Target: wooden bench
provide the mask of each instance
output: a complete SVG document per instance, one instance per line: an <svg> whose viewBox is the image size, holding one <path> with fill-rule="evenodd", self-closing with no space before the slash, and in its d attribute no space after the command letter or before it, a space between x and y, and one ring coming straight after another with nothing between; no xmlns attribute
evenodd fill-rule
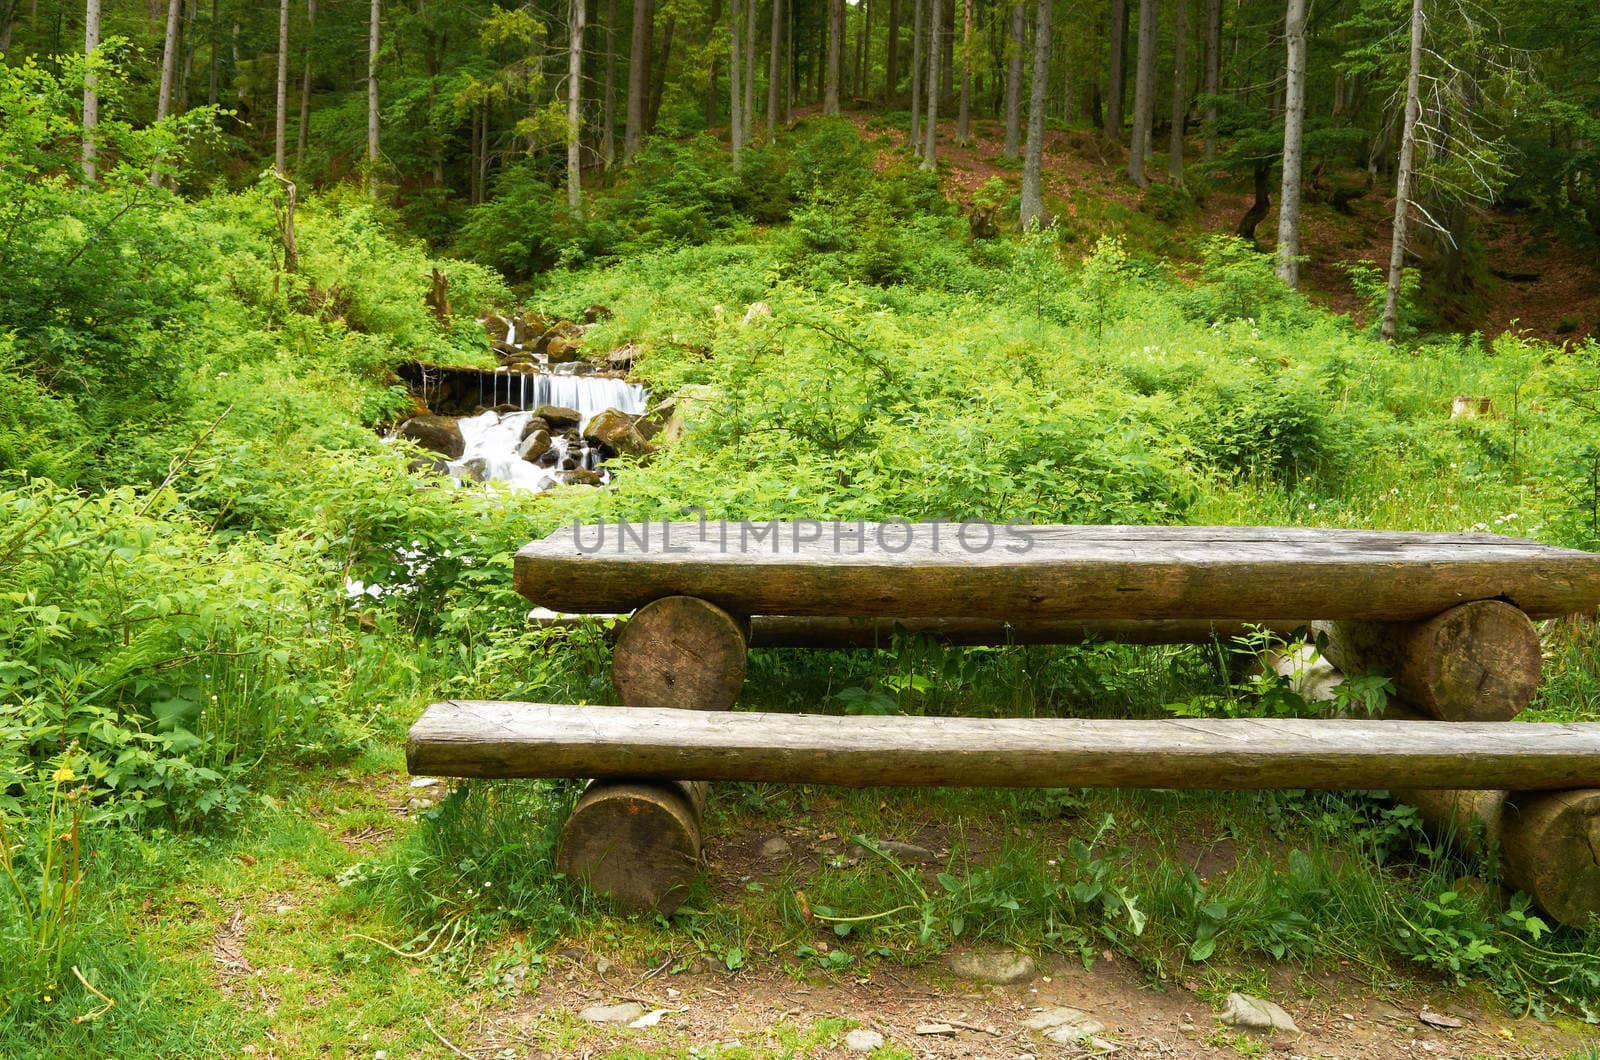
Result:
<svg viewBox="0 0 1600 1060"><path fill-rule="evenodd" d="M804 783L1198 787L1483 788L1527 793L1495 803L1501 842L1545 867L1553 856L1572 859L1536 897L1574 917L1600 908L1600 795L1600 737L1593 726L1482 725L1515 717L1531 700L1538 682L1541 646L1532 620L1582 611L1600 602L1600 556L1485 534L1429 534L1292 528L1004 526L944 523L677 522L564 528L519 550L514 570L518 591L540 606L568 613L631 613L615 639L612 681L628 710L482 702L434 704L412 730L407 757L413 772L435 775L593 778L562 832L560 868L635 907L675 908L697 869L706 780L742 779ZM1345 670L1376 669L1394 675L1405 703L1438 721L1145 721L893 719L689 713L730 710L741 692L750 645L872 646L902 627L959 643L1065 643L1097 638L1169 643L1233 635L1246 626L1303 627L1313 620ZM1507 874L1533 890L1541 873L1507 864Z"/></svg>

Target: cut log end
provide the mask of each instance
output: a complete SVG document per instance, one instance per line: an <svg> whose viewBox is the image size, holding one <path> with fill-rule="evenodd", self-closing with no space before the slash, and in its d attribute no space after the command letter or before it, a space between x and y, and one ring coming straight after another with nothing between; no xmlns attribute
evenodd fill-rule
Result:
<svg viewBox="0 0 1600 1060"><path fill-rule="evenodd" d="M1543 911L1560 924L1586 928L1600 912L1600 790L1582 789L1556 792L1532 792L1416 790L1395 793L1397 798L1416 807L1425 823L1435 834L1452 839L1457 848L1476 857L1498 849L1501 876L1507 885L1529 894Z"/></svg>
<svg viewBox="0 0 1600 1060"><path fill-rule="evenodd" d="M1538 685L1541 663L1541 648L1536 628L1526 614L1510 604L1492 599L1462 605L1418 625L1406 639L1398 683L1402 698L1441 720L1482 721L1508 720L1521 712L1531 700Z"/></svg>
<svg viewBox="0 0 1600 1060"><path fill-rule="evenodd" d="M748 634L745 624L709 602L688 595L657 599L639 609L627 622L617 640L613 656L613 682L624 704L630 706L717 710L730 709L737 700L744 683Z"/></svg>
<svg viewBox="0 0 1600 1060"><path fill-rule="evenodd" d="M656 911L668 915L682 904L700 867L701 827L705 786L664 782L596 782L584 793L563 827L557 849L557 869L628 912Z"/></svg>

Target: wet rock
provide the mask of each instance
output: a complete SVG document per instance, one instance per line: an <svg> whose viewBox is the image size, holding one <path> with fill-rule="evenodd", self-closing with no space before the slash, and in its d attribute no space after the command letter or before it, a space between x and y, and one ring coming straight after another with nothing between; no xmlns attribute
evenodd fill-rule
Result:
<svg viewBox="0 0 1600 1060"><path fill-rule="evenodd" d="M493 341L505 341L508 335L509 327L509 322L507 318L497 313L491 312L479 321Z"/></svg>
<svg viewBox="0 0 1600 1060"><path fill-rule="evenodd" d="M579 1018L588 1023L603 1024L626 1025L643 1016L646 1010L643 1005L630 1001L611 1005L597 1005L587 1007L580 1011Z"/></svg>
<svg viewBox="0 0 1600 1060"><path fill-rule="evenodd" d="M537 466L547 468L555 467L561 458L560 453L553 448L549 448L533 461Z"/></svg>
<svg viewBox="0 0 1600 1060"><path fill-rule="evenodd" d="M501 416L505 416L516 413L521 411L521 407L513 403L501 403L493 407L492 411Z"/></svg>
<svg viewBox="0 0 1600 1060"><path fill-rule="evenodd" d="M458 459L463 455L465 446L458 419L454 417L434 415L415 416L400 425L397 435L414 442L421 447L441 454L450 460Z"/></svg>
<svg viewBox="0 0 1600 1060"><path fill-rule="evenodd" d="M1036 975L1036 964L1030 956L1007 950L976 950L952 954L948 961L949 970L958 977L978 982L1002 985L1024 982Z"/></svg>
<svg viewBox="0 0 1600 1060"><path fill-rule="evenodd" d="M561 472L561 480L568 485L575 485L598 486L603 485L603 478L596 472L581 468L576 468Z"/></svg>
<svg viewBox="0 0 1600 1060"><path fill-rule="evenodd" d="M489 481L488 462L485 458L475 457L465 461L461 464L458 472L461 478L470 481L482 483Z"/></svg>
<svg viewBox="0 0 1600 1060"><path fill-rule="evenodd" d="M692 423L704 419L722 399L722 394L717 388L704 384L692 384L682 388L657 406L647 417L658 429L661 440L675 441L682 437Z"/></svg>
<svg viewBox="0 0 1600 1060"><path fill-rule="evenodd" d="M637 356L637 348L630 342L626 345L613 350L608 354L606 360L609 367L619 370L625 370L631 367Z"/></svg>
<svg viewBox="0 0 1600 1060"><path fill-rule="evenodd" d="M535 313L524 312L516 316L517 337L521 343L526 343L549 329L550 323L547 318Z"/></svg>
<svg viewBox="0 0 1600 1060"><path fill-rule="evenodd" d="M519 454L523 460L537 464L542 456L551 450L552 446L551 437L547 431L540 430L525 438L520 447Z"/></svg>
<svg viewBox="0 0 1600 1060"><path fill-rule="evenodd" d="M500 339L492 339L490 343L492 350L503 359L510 358L519 355L520 352L517 347Z"/></svg>
<svg viewBox="0 0 1600 1060"><path fill-rule="evenodd" d="M534 410L534 415L543 420L553 429L560 430L575 428L581 423L582 415L576 410L556 405L542 405Z"/></svg>
<svg viewBox="0 0 1600 1060"><path fill-rule="evenodd" d="M441 455L433 456L418 456L407 462L407 469L410 474L425 475L429 474L442 475L448 475L450 471L448 459Z"/></svg>
<svg viewBox="0 0 1600 1060"><path fill-rule="evenodd" d="M1223 1009L1217 1014L1217 1018L1226 1025L1243 1029L1259 1031L1281 1030L1298 1032L1298 1028L1287 1012L1275 1003L1244 994L1235 992L1228 995Z"/></svg>
<svg viewBox="0 0 1600 1060"><path fill-rule="evenodd" d="M1074 1044L1101 1033L1106 1029L1104 1023L1081 1010L1072 1007L1058 1006L1041 1011L1024 1022L1025 1029L1043 1032L1046 1038L1059 1044Z"/></svg>
<svg viewBox="0 0 1600 1060"><path fill-rule="evenodd" d="M550 432L550 424L546 421L536 416L532 416L525 422L522 433L522 441L541 431Z"/></svg>
<svg viewBox="0 0 1600 1060"><path fill-rule="evenodd" d="M786 857L791 853L791 845L782 836L772 836L765 841L760 849L760 857L768 859L774 859Z"/></svg>
<svg viewBox="0 0 1600 1060"><path fill-rule="evenodd" d="M609 308L598 304L592 304L584 310L583 317L585 322L591 324L604 320L612 319L614 314Z"/></svg>
<svg viewBox="0 0 1600 1060"><path fill-rule="evenodd" d="M586 427L584 437L607 452L629 456L643 456L654 452L656 448L639 427L637 422L642 419L613 408L605 410L594 417Z"/></svg>
<svg viewBox="0 0 1600 1060"><path fill-rule="evenodd" d="M846 1033L844 1045L849 1052L865 1054L880 1048L885 1044L884 1036L876 1031L857 1028Z"/></svg>

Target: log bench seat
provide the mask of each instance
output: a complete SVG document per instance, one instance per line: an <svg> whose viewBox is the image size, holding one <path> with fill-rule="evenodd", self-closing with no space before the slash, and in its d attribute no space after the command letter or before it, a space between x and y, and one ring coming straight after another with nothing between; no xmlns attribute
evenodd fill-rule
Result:
<svg viewBox="0 0 1600 1060"><path fill-rule="evenodd" d="M612 682L625 708L461 701L432 705L411 732L407 764L418 774L472 777L580 777L592 780L562 830L557 867L626 907L671 912L698 870L707 781L738 780L849 785L1411 789L1414 804L1469 818L1503 849L1503 873L1563 922L1583 922L1600 905L1600 725L1504 724L1529 705L1538 684L1542 648L1533 621L1586 611L1600 604L1600 555L1492 535L1283 528L699 521L567 526L518 551L515 585L556 626L576 615L625 615L613 643ZM958 644L1071 643L1094 639L1166 644L1225 638L1262 626L1275 631L1314 627L1327 657L1345 671L1392 676L1400 706L1427 720L1192 719L1149 721L845 717L735 713L750 646L869 647L887 644L900 629Z"/></svg>

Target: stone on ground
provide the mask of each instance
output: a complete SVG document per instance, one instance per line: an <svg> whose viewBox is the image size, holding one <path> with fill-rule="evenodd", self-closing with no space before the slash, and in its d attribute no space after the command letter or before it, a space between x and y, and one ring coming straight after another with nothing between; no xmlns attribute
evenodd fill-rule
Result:
<svg viewBox="0 0 1600 1060"><path fill-rule="evenodd" d="M885 1042L884 1036L876 1031L865 1029L855 1029L848 1032L845 1037L845 1045L848 1051L855 1053L869 1053L883 1046Z"/></svg>
<svg viewBox="0 0 1600 1060"><path fill-rule="evenodd" d="M1043 1032L1049 1040L1062 1044L1072 1044L1099 1034L1105 1030L1105 1025L1082 1010L1064 1006L1058 1006L1041 1011L1024 1022L1025 1029Z"/></svg>
<svg viewBox="0 0 1600 1060"><path fill-rule="evenodd" d="M977 950L952 954L948 962L949 970L959 978L998 985L1006 985L1024 982L1032 978L1036 972L1035 962L1030 956L1007 950Z"/></svg>
<svg viewBox="0 0 1600 1060"><path fill-rule="evenodd" d="M1261 1031L1280 1030L1298 1032L1299 1028L1287 1012L1275 1003L1236 992L1228 995L1223 1009L1217 1016L1226 1025L1242 1029Z"/></svg>
<svg viewBox="0 0 1600 1060"><path fill-rule="evenodd" d="M767 859L775 859L788 856L792 850L790 845L782 836L772 836L763 843L760 849L760 857Z"/></svg>
<svg viewBox="0 0 1600 1060"><path fill-rule="evenodd" d="M632 1001L608 1005L596 1005L587 1007L580 1011L579 1017L586 1022L597 1024L610 1024L625 1025L643 1016L646 1010L643 1005Z"/></svg>

